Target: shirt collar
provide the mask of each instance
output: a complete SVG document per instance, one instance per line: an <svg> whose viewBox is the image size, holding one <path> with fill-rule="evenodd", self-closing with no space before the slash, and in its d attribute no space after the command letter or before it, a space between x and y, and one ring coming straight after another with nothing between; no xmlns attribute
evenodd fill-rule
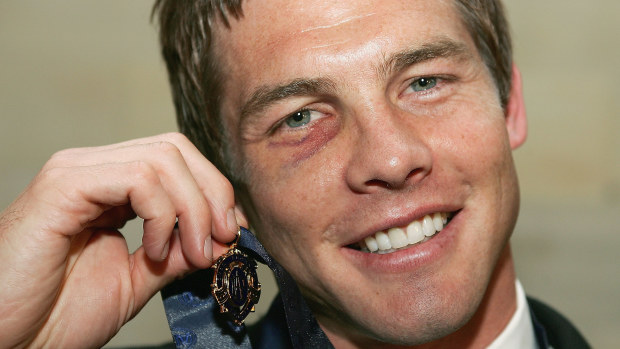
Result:
<svg viewBox="0 0 620 349"><path fill-rule="evenodd" d="M534 333L530 312L525 294L522 285L517 279L515 283L517 303L517 308L510 321L508 324L500 334L486 349L519 349L528 348L537 349L538 347Z"/></svg>

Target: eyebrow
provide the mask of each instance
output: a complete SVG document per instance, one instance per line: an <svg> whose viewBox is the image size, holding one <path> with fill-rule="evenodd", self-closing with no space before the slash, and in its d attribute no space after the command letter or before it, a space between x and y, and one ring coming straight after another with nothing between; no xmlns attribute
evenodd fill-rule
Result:
<svg viewBox="0 0 620 349"><path fill-rule="evenodd" d="M467 47L464 43L458 42L448 39L440 39L440 40L409 49L398 52L388 57L377 69L380 75L385 77L411 66L427 61L439 58L456 58L460 60L471 57L471 54Z"/></svg>
<svg viewBox="0 0 620 349"><path fill-rule="evenodd" d="M336 90L336 85L332 80L324 78L308 79L300 78L284 84L273 87L267 86L262 86L257 89L243 106L241 110L241 121L247 118L252 114L257 114L279 101L292 97L301 96L327 94Z"/></svg>
<svg viewBox="0 0 620 349"><path fill-rule="evenodd" d="M325 78L299 78L283 84L275 86L264 85L255 90L247 101L242 106L240 114L240 120L241 122L253 115L259 114L273 104L291 97L317 95L333 93L337 88L333 80ZM384 62L377 67L380 76L386 77L407 67L430 60L438 58L456 57L462 59L470 56L467 46L463 43L459 43L448 39L442 39L437 41L401 51L387 57Z"/></svg>

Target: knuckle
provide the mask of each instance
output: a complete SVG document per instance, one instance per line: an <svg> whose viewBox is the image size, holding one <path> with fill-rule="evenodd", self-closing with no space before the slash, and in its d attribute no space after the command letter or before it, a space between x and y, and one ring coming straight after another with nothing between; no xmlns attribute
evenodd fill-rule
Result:
<svg viewBox="0 0 620 349"><path fill-rule="evenodd" d="M160 141L153 144L154 147L157 148L157 153L166 156L176 157L180 157L181 153L179 149L174 143L167 141Z"/></svg>
<svg viewBox="0 0 620 349"><path fill-rule="evenodd" d="M81 193L81 186L76 184L81 176L72 169L63 167L52 167L47 169L43 169L36 177L31 188L33 196L39 200L53 202L58 205L62 202L65 205L71 206L82 198Z"/></svg>
<svg viewBox="0 0 620 349"><path fill-rule="evenodd" d="M182 143L186 143L189 142L188 138L183 134L179 132L171 132L163 135L165 140L166 139L170 141L170 142L178 144Z"/></svg>
<svg viewBox="0 0 620 349"><path fill-rule="evenodd" d="M211 183L221 190L224 191L228 192L232 192L233 191L233 187L231 183L228 178L218 171L214 171L213 173L213 177L211 179Z"/></svg>
<svg viewBox="0 0 620 349"><path fill-rule="evenodd" d="M221 175L220 178L220 184L219 184L223 191L232 195L234 189L231 183L225 176Z"/></svg>
<svg viewBox="0 0 620 349"><path fill-rule="evenodd" d="M42 169L37 177L37 181L44 183L57 183L64 179L68 178L67 169L63 167L50 166L50 167Z"/></svg>
<svg viewBox="0 0 620 349"><path fill-rule="evenodd" d="M52 155L43 168L62 167L69 165L72 161L76 153L76 149L65 149L56 152Z"/></svg>
<svg viewBox="0 0 620 349"><path fill-rule="evenodd" d="M130 172L136 180L140 183L148 185L154 185L159 183L159 178L156 173L156 172L150 164L144 161L135 161L129 164L130 168Z"/></svg>
<svg viewBox="0 0 620 349"><path fill-rule="evenodd" d="M214 178L210 181L209 188L205 188L205 193L207 201L212 205L215 203L219 203L218 206L221 205L227 206L234 203L234 192L233 187L226 177L220 175Z"/></svg>

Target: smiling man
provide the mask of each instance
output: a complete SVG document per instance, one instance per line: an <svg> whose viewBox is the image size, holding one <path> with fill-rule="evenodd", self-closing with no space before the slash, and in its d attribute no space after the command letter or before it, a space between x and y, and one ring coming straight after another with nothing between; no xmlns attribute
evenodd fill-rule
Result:
<svg viewBox="0 0 620 349"><path fill-rule="evenodd" d="M300 286L324 331L336 347L369 346L373 343L419 344L439 339L456 344L468 338L474 347L486 345L506 326L516 308L515 277L507 241L514 226L518 209L517 182L510 151L525 140L526 126L520 92L511 93L504 111L494 78L483 61L454 3L447 1L425 2L382 1L379 7L374 1L349 3L309 1L303 6L289 6L276 2L249 2L243 6L243 19L214 27L212 46L217 55L224 95L220 103L223 127L231 136L227 146L240 168L241 199L250 222L267 250L290 272ZM518 77L513 83L513 91L520 89Z"/></svg>
<svg viewBox="0 0 620 349"><path fill-rule="evenodd" d="M25 311L18 290L3 290L4 309L20 315L4 321L4 333L19 333L9 345L100 346L134 315L152 294L180 275L208 265L225 251L239 224L250 224L265 249L293 278L327 342L315 342L308 333L308 346L332 345L336 348L377 348L406 346L476 348L532 348L546 346L548 338L555 348L587 346L579 334L563 318L539 303L528 304L515 274L509 242L518 214L519 190L511 152L525 141L527 129L519 72L512 63L509 37L501 6L497 1L290 1L200 2L162 0L155 5L181 129L209 161L181 135L166 135L105 147L64 151L53 157L32 185L2 216L2 236L17 248L2 247L2 260L15 264L17 272L3 272L3 284L17 284L25 273L52 277L26 279L26 284L43 290ZM267 318L258 324L252 343L287 346L295 324L276 327L287 320L277 301ZM129 256L115 230L136 214L145 219L144 247ZM80 326L89 326L90 335L82 342L65 335L57 322L80 310ZM91 314L68 301L82 296L93 309ZM532 313L553 324L546 333ZM41 250L53 263L41 264L45 259L32 252ZM234 211L233 192L242 212ZM103 257L109 261L105 267L95 263ZM105 290L93 291L107 281ZM172 230L178 216L179 229Z"/></svg>

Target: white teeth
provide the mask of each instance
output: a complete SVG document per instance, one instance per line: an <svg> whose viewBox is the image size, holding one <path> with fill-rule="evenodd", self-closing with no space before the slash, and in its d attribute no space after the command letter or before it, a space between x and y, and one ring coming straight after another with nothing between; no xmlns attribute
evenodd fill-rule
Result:
<svg viewBox="0 0 620 349"><path fill-rule="evenodd" d="M388 236L391 243L391 247L395 249L401 248L408 245L407 237L403 229L399 228L390 228L388 231Z"/></svg>
<svg viewBox="0 0 620 349"><path fill-rule="evenodd" d="M444 225L443 221L442 216L440 213L435 213L433 216L432 220L436 231L440 231L442 230Z"/></svg>
<svg viewBox="0 0 620 349"><path fill-rule="evenodd" d="M449 213L433 213L435 214L425 216L421 219L413 221L405 228L395 227L385 231L381 231L376 233L372 236L367 237L359 243L359 247L364 251L383 254L393 252L410 245L422 242L427 240L438 232L442 230L448 221Z"/></svg>
<svg viewBox="0 0 620 349"><path fill-rule="evenodd" d="M375 239L376 239L379 250L387 250L391 249L391 245L390 240L388 236L385 232L379 232L375 234Z"/></svg>
<svg viewBox="0 0 620 349"><path fill-rule="evenodd" d="M429 237L432 236L436 232L435 229L432 218L428 215L426 215L423 220L422 225L423 231L425 236Z"/></svg>
<svg viewBox="0 0 620 349"><path fill-rule="evenodd" d="M376 239L372 236L368 236L370 237L365 238L364 242L365 242L367 248L370 252L374 252L378 250L379 248Z"/></svg>
<svg viewBox="0 0 620 349"><path fill-rule="evenodd" d="M425 238L425 236L422 230L422 225L417 221L412 222L407 228L407 232L408 242L409 244L413 244L417 243L421 241Z"/></svg>

